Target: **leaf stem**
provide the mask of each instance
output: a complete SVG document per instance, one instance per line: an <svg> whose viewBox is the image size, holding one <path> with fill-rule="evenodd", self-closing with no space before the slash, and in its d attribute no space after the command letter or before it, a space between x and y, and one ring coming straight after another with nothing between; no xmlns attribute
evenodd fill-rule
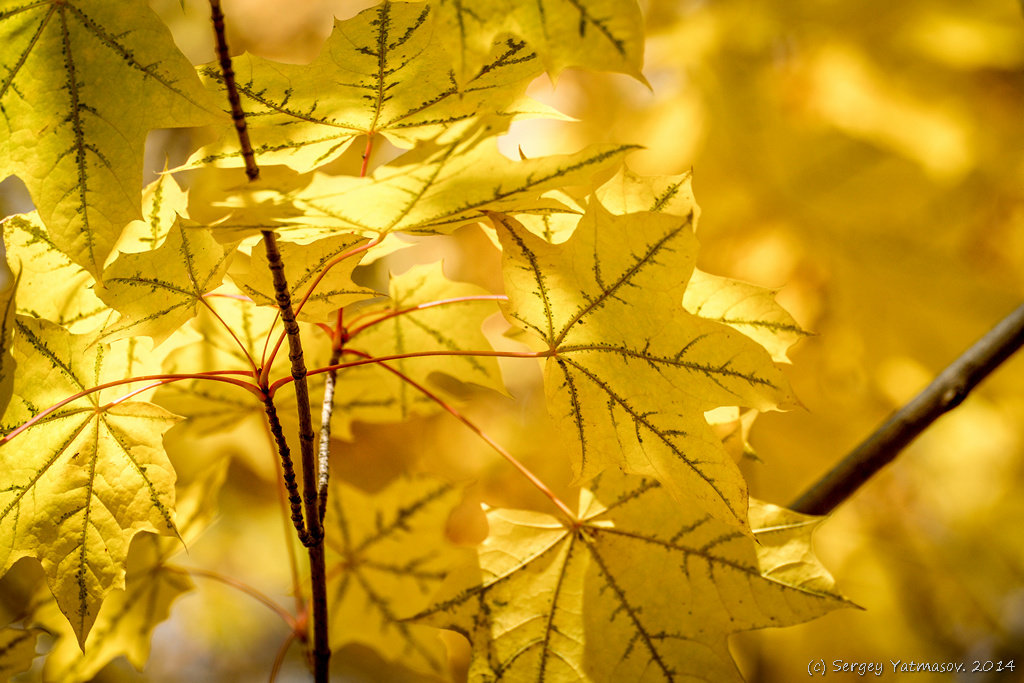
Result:
<svg viewBox="0 0 1024 683"><path fill-rule="evenodd" d="M508 297L504 295L476 295L472 296L456 297L447 299L427 302L403 309L391 311L361 325L354 327L347 332L350 340L364 330L392 318L403 315L439 306L457 303L477 301L508 301Z"/></svg>
<svg viewBox="0 0 1024 683"><path fill-rule="evenodd" d="M426 358L440 356L465 356L488 357L523 358L530 359L545 358L554 355L555 351L527 352L497 351L426 351L424 352L413 352L388 356L373 357L368 355L362 360L345 362L314 369L307 372L307 376L315 375L337 370L371 364L410 358ZM266 390L268 394L272 396L283 386L291 382L291 378L286 377L278 380L269 385Z"/></svg>
<svg viewBox="0 0 1024 683"><path fill-rule="evenodd" d="M298 624L297 619L282 606L260 591L234 578L210 570L166 564L163 569L171 572L214 580L236 589L255 599L276 613L289 627L293 632L297 630Z"/></svg>
<svg viewBox="0 0 1024 683"><path fill-rule="evenodd" d="M260 388L250 383L223 376L230 374L238 374L248 377L252 375L246 371L212 371L203 373L195 373L152 375L126 378L105 383L79 392L45 409L0 438L0 446L5 444L32 426L66 405L87 395L113 387L138 382L154 382L160 385L187 379L205 379L233 384L241 387L262 398L263 394ZM112 405L122 402L125 398L114 400ZM133 391L130 396L140 392Z"/></svg>
<svg viewBox="0 0 1024 683"><path fill-rule="evenodd" d="M422 393L467 427L507 461L536 488L547 497L570 522L573 527L578 526L580 520L563 501L537 476L502 446L489 436L478 426L439 396L404 373L384 363L385 358L373 358L361 351L345 349L344 352L361 356L373 362L378 362L381 367L395 375Z"/></svg>
<svg viewBox="0 0 1024 683"><path fill-rule="evenodd" d="M842 460L839 464L790 504L790 509L807 514L823 515L830 512L851 495L883 467L891 461L922 432L943 414L957 407L978 384L1024 344L1024 304L1021 304L944 370L914 399L894 414Z"/></svg>

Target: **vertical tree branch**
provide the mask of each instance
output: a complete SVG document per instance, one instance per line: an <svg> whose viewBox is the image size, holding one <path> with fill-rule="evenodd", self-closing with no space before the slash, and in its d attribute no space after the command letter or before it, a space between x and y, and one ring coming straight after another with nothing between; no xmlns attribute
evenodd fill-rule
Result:
<svg viewBox="0 0 1024 683"><path fill-rule="evenodd" d="M278 442L287 486L288 470L292 469L289 493L292 516L301 541L307 547L310 563L313 632L312 663L316 683L328 683L330 651L328 637L324 532L318 506L316 461L309 395L299 329L292 309L291 300L275 234L266 230L261 233L274 283L276 298L288 338L297 403L303 488L302 499L305 510L305 525L302 524L302 512L295 499L294 472L279 421L275 432L273 421L270 428ZM210 0L218 56L231 108L232 117L238 136L249 180L254 182L259 175L238 93L225 34L224 19L219 0ZM277 416L269 394L264 402L269 420Z"/></svg>
<svg viewBox="0 0 1024 683"><path fill-rule="evenodd" d="M250 141L233 70L232 63L227 44L223 13L220 4L220 0L210 0L212 22L214 27L216 39L216 48L219 62L228 96L233 121L240 144L241 151L245 163L246 173L250 181L256 181L259 177L259 170L255 160L254 151Z"/></svg>
<svg viewBox="0 0 1024 683"><path fill-rule="evenodd" d="M993 328L949 366L913 400L893 415L826 475L790 504L793 510L807 514L828 514L890 461L941 415L957 407L974 387L1024 344L1024 303Z"/></svg>

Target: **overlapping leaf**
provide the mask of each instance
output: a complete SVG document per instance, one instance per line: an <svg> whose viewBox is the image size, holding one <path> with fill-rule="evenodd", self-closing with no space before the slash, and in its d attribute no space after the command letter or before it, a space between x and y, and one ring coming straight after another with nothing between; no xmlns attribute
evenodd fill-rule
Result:
<svg viewBox="0 0 1024 683"><path fill-rule="evenodd" d="M0 631L0 680L6 680L15 675L26 671L31 667L32 661L36 656L36 641L43 631L39 629L29 629L5 628Z"/></svg>
<svg viewBox="0 0 1024 683"><path fill-rule="evenodd" d="M432 4L438 12L438 31L454 38L456 53L456 70L461 80L477 71L496 36L509 33L522 37L532 49L537 51L548 72L556 74L570 65L623 72L639 78L643 52L643 22L638 4L633 0L539 0L535 2L518 2L514 0L434 0Z"/></svg>
<svg viewBox="0 0 1024 683"><path fill-rule="evenodd" d="M552 207L552 201L541 197L546 191L570 185L588 185L594 175L617 164L625 154L636 148L631 145L597 145L571 155L544 157L513 162L500 154L491 128L485 125L456 141L445 145L425 143L366 178L316 174L309 184L297 190L262 199L259 206L254 206L251 198L240 196L226 203L246 212L247 223L259 223L257 211L262 210L267 220L279 220L296 225L296 230L307 230L309 226L374 235L398 230L426 234L450 232L461 225L481 219L481 210L512 212Z"/></svg>
<svg viewBox="0 0 1024 683"><path fill-rule="evenodd" d="M143 0L110 3L105 0L44 0L36 3L8 0L0 5L0 29L5 37L0 52L0 108L0 165L24 181L57 248L97 277L125 224L139 216L144 144L147 132L154 128L201 125L214 121L216 106L183 55L176 48L166 28Z"/></svg>
<svg viewBox="0 0 1024 683"><path fill-rule="evenodd" d="M695 269L683 299L684 308L695 315L725 324L743 333L768 350L776 362L788 362L787 351L794 343L808 334L800 327L789 313L777 303L774 291L755 285L711 274Z"/></svg>
<svg viewBox="0 0 1024 683"><path fill-rule="evenodd" d="M347 252L365 243L364 239L351 235L341 235L318 240L310 244L301 245L284 242L280 243L279 249L293 306L297 309L301 305L297 318L311 322L324 322L335 311L355 301L376 296L373 290L354 284L351 275L359 260L358 253L342 259ZM254 250L246 273L232 274L232 279L256 304L278 307L272 276L265 250L259 244ZM304 297L314 283L315 288L309 298ZM318 283L319 276L327 267L331 267Z"/></svg>
<svg viewBox="0 0 1024 683"><path fill-rule="evenodd" d="M522 41L508 39L491 49L476 75L459 88L448 69L450 37L431 23L427 3L385 2L346 21L339 21L318 58L310 65L288 65L245 55L234 59L233 65L257 160L263 164L283 163L305 173L338 157L357 135L381 135L400 148L441 134L458 135L481 113L497 114L508 119L534 114L558 115L542 105L522 97L528 82L541 72L540 62ZM221 140L194 153L191 163L243 164L233 126L225 125ZM199 69L210 87L224 89L220 67L215 64Z"/></svg>
<svg viewBox="0 0 1024 683"><path fill-rule="evenodd" d="M334 485L327 540L328 554L330 632L333 648L352 642L360 642L373 646L385 657L419 671L438 674L446 669L445 649L434 629L401 621L425 607L451 567L464 560L465 551L459 551L446 540L444 531L447 519L460 497L458 489L438 480L423 477L399 479L372 496L344 484Z"/></svg>
<svg viewBox="0 0 1024 683"><path fill-rule="evenodd" d="M746 526L746 494L743 479L702 416L707 409L735 404L765 410L790 400L785 380L764 349L726 326L687 313L680 305L695 261L697 246L690 219L652 212L613 216L594 202L570 240L561 245L548 244L505 215L492 214L504 249L504 273L509 301L505 314L513 323L533 333L550 356L545 364L545 389L551 414L571 425L571 449L578 478L586 480L610 465L658 478L677 499L698 499L716 518Z"/></svg>
<svg viewBox="0 0 1024 683"><path fill-rule="evenodd" d="M385 357L409 353L464 352L468 355L447 355L390 360L385 364L402 375L372 364L346 369L338 374L335 421L343 420L342 427L353 420L396 421L439 409L430 398L404 380L403 375L421 384L430 384L432 390L443 395L437 384L429 383L429 374L442 373L461 381L503 390L499 368L494 358L469 355L475 351L490 351L491 347L481 329L484 320L498 311L496 303L486 298L488 293L475 285L453 282L444 276L441 263L417 266L391 279L389 300L385 304L366 309L364 318L354 321L351 329L360 329L346 345L345 361L357 361L364 357Z"/></svg>
<svg viewBox="0 0 1024 683"><path fill-rule="evenodd" d="M103 331L102 339L118 339L127 336L151 336L158 345L196 314L204 295L219 286L228 265L228 259L234 249L221 246L208 231L176 225L168 234L162 245L158 248L135 254L122 254L103 272L103 282L95 287L96 293L106 304L120 313L120 318Z"/></svg>
<svg viewBox="0 0 1024 683"><path fill-rule="evenodd" d="M3 419L4 442L0 448L0 471L4 472L4 487L0 492L0 570L5 571L22 556L38 557L59 607L68 618L80 643L84 642L103 598L111 589L123 586L129 542L140 530L174 535L174 472L162 447L162 434L178 420L170 413L150 403L123 399L132 387L113 387L91 393L68 403L13 437L10 432L42 410L106 382L151 371L134 340L111 345L93 344L46 321L18 316L16 320L15 357L20 369L15 379L14 397Z"/></svg>
<svg viewBox="0 0 1024 683"><path fill-rule="evenodd" d="M164 360L163 371L169 373L195 373L216 370L251 371L263 364L264 354L273 348L277 334L268 342L271 332L280 332L276 311L256 305L230 284L225 284L208 299L211 309L204 308L191 324L201 339L174 350ZM252 394L236 386L202 379L193 379L166 385L157 392L153 401L186 419L185 431L195 435L222 439L236 444L244 443L246 447L233 449L243 457L253 470L272 478L276 475L275 460L266 439L251 439L252 432L262 433L263 406ZM275 378L287 374L288 359L286 350L275 358ZM304 323L300 323L303 329L306 353L312 357L314 334ZM281 412L287 414L287 409L282 405Z"/></svg>
<svg viewBox="0 0 1024 683"><path fill-rule="evenodd" d="M92 290L94 279L88 272L68 258L53 242L36 212L9 217L2 223L8 263L12 270L21 274L16 299L16 313L53 321L76 333L93 331L113 315Z"/></svg>
<svg viewBox="0 0 1024 683"><path fill-rule="evenodd" d="M130 550L124 591L113 591L104 602L83 649L77 644L53 601L46 602L34 616L33 622L43 626L53 635L59 635L57 642L46 658L45 679L71 683L90 682L107 663L123 655L138 671L142 671L148 658L153 629L168 617L172 603L194 587L186 571L168 564L169 558L183 550L182 540L189 544L208 526L217 513L216 497L227 473L227 460L221 460L180 493L177 503L177 517L181 539L142 534L134 539Z"/></svg>
<svg viewBox="0 0 1024 683"><path fill-rule="evenodd" d="M698 505L675 503L656 482L607 472L581 498L578 526L537 512L494 510L488 513L491 534L478 551L478 562L454 572L433 603L415 621L458 630L473 641L470 681L740 681L727 646L727 636L738 631L795 624L847 605L809 551L809 524L798 524L780 530L777 523L787 516L771 509L753 524L755 536L771 548L760 562L756 542L744 533L707 515Z"/></svg>

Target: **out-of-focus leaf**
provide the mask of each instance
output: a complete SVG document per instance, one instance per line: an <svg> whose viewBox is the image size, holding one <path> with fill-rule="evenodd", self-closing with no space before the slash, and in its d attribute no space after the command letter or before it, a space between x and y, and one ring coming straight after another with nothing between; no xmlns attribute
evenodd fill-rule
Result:
<svg viewBox="0 0 1024 683"><path fill-rule="evenodd" d="M457 549L445 537L445 524L461 495L457 488L434 478L400 478L372 496L344 484L335 485L331 493L330 523L326 542L328 549L328 588L332 648L356 641L373 646L385 657L421 672L440 674L446 670L445 648L434 629L401 621L425 607L451 567L464 561L466 551Z"/></svg>
<svg viewBox="0 0 1024 683"><path fill-rule="evenodd" d="M6 680L15 675L27 671L31 666L33 660L36 656L36 642L39 636L45 632L40 629L29 629L5 628L0 631L0 679Z"/></svg>
<svg viewBox="0 0 1024 683"><path fill-rule="evenodd" d="M387 361L387 366L445 396L446 392L428 378L433 373L443 373L460 381L474 383L501 391L503 387L498 366L494 358L469 355L473 351L490 351L491 347L481 329L484 320L499 311L495 301L483 298L490 294L475 285L451 281L444 276L441 263L417 266L391 279L389 300L384 304L363 309L351 328L358 330L345 347L344 361L357 361L364 357L383 357L415 352L463 352L468 355L428 356ZM338 375L335 419L343 428L353 420L396 421L441 409L435 402L392 372L373 364L344 369Z"/></svg>

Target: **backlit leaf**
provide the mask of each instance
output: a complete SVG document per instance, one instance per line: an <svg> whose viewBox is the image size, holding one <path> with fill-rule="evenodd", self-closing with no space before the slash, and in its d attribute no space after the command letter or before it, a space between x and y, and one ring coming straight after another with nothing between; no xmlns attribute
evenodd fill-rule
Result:
<svg viewBox="0 0 1024 683"><path fill-rule="evenodd" d="M539 0L535 2L518 2L514 0L434 0L433 6L437 8L439 30L453 37L457 51L456 70L463 77L475 72L482 63L495 37L509 33L522 37L532 49L537 51L548 72L556 74L568 66L576 66L627 73L641 79L640 71L643 52L643 22L639 7L634 0Z"/></svg>
<svg viewBox="0 0 1024 683"><path fill-rule="evenodd" d="M122 655L139 671L143 671L148 658L153 629L167 618L172 604L176 599L193 589L192 580L184 570L168 565L168 560L183 550L182 540L145 533L132 540L124 591L114 590L105 600L82 651L52 599L34 615L34 622L60 638L46 657L45 678L70 683L81 683L92 680L104 665ZM180 493L177 503L178 526L183 540L190 544L212 521L217 512L216 497L227 473L227 460L221 460Z"/></svg>
<svg viewBox="0 0 1024 683"><path fill-rule="evenodd" d="M491 131L485 127L458 141L441 146L425 143L366 178L317 174L308 186L280 196L277 205L285 205L303 214L298 218L285 219L301 230L310 226L357 232L372 235L398 230L426 234L450 232L461 225L481 219L482 210L515 212L551 206L551 201L540 198L543 192L568 185L588 185L594 175L617 164L625 154L635 148L629 145L595 145L573 155L552 156L513 162L501 155Z"/></svg>
<svg viewBox="0 0 1024 683"><path fill-rule="evenodd" d="M788 362L787 351L794 343L808 334L796 322L789 313L776 302L775 294L772 290L732 279L713 275L695 269L683 299L684 308L695 315L725 324L743 333L768 350L776 362Z"/></svg>
<svg viewBox="0 0 1024 683"><path fill-rule="evenodd" d="M16 276L5 291L0 293L0 337L0 414L5 410L12 396L14 383L14 375L16 367L12 351L13 347L16 291L20 277Z"/></svg>
<svg viewBox="0 0 1024 683"><path fill-rule="evenodd" d="M450 37L430 23L427 3L383 2L349 20L339 21L318 58L311 65L290 65L244 55L232 61L257 160L262 164L285 164L305 173L338 157L358 135L382 135L391 143L408 149L416 141L431 139L440 134L458 135L481 113L498 114L510 120L525 115L555 112L522 96L527 84L541 72L540 62L522 41L507 39L491 49L475 76L459 88L448 69ZM234 128L226 121L221 140L194 153L192 163L243 164ZM200 68L200 73L223 99L223 77L217 63Z"/></svg>
<svg viewBox="0 0 1024 683"><path fill-rule="evenodd" d="M356 361L364 357L383 357L411 353L462 351L468 355L428 356L387 361L387 366L443 395L444 391L428 377L433 373L444 373L462 382L470 382L499 390L503 389L499 368L494 358L469 355L473 351L490 351L491 347L481 329L484 320L499 311L494 300L484 299L489 293L474 285L447 280L438 264L418 266L391 278L390 297L386 303L361 310L360 317L352 322L349 329L358 330L346 345L343 361ZM440 409L435 402L391 371L375 365L364 365L343 370L338 374L335 420L396 421Z"/></svg>
<svg viewBox="0 0 1024 683"><path fill-rule="evenodd" d="M375 296L373 290L354 284L350 276L359 261L359 254L354 254L333 265L316 287L311 296L303 302L303 297L325 268L333 261L365 243L364 239L349 234L322 239L303 245L281 242L279 249L294 308L302 305L297 317L310 322L326 322L331 314L350 303ZM257 305L277 307L276 295L266 253L261 244L254 247L247 273L232 274L232 279Z"/></svg>
<svg viewBox="0 0 1024 683"><path fill-rule="evenodd" d="M543 513L508 510L489 511L490 535L478 550L478 562L454 572L429 609L417 616L416 621L457 630L470 638L474 647L469 680L562 681L740 681L727 646L727 635L745 630L788 625L806 621L848 604L835 590L826 574L812 575L810 559L791 570L778 565L763 571L758 559L757 543L744 533L707 515L698 505L675 503L655 481L608 472L581 495L579 528ZM793 537L785 544L791 556L811 557L807 537ZM777 533L754 526L754 535Z"/></svg>
<svg viewBox="0 0 1024 683"><path fill-rule="evenodd" d="M461 495L459 490L439 480L422 477L399 479L372 496L344 484L336 485L331 492L330 520L327 534L330 629L332 648L356 641L373 646L385 657L419 671L441 674L446 668L445 648L434 629L400 620L424 608L452 566L464 560L465 551L458 550L445 537L445 523Z"/></svg>
<svg viewBox="0 0 1024 683"><path fill-rule="evenodd" d="M188 320L196 315L198 308L203 305L203 295L218 287L226 270L232 249L221 246L208 231L197 228L187 228L178 223L159 248L136 254L122 254L103 272L103 282L95 287L97 295L108 305L120 313L121 317L103 331L102 338L118 339L127 336L151 336L158 345Z"/></svg>
<svg viewBox="0 0 1024 683"><path fill-rule="evenodd" d="M38 557L60 609L68 618L80 643L84 642L103 598L112 589L124 586L125 563L131 538L141 530L174 535L174 472L162 447L162 435L178 418L151 403L123 399L133 387L119 386L94 392L65 405L12 438L10 432L43 409L93 387L151 369L140 363L139 344L132 340L111 345L93 344L45 321L19 316L16 320L15 357L20 369L15 378L14 397L3 419L3 432L9 439L0 448L0 471L4 472L4 487L0 494L0 567L4 572L23 556Z"/></svg>
<svg viewBox="0 0 1024 683"><path fill-rule="evenodd" d="M786 381L763 349L724 325L690 315L680 305L695 261L697 245L690 219L652 212L613 216L594 202L570 240L558 246L544 242L507 216L492 214L504 249L503 267L509 299L505 315L515 324L537 336L550 355L545 365L545 389L551 414L571 427L574 467L579 479L587 480L610 465L658 478L678 500L698 498L714 516L742 526L746 525L746 494L743 479L704 419L703 412L719 406L737 405L766 410L789 400Z"/></svg>
<svg viewBox="0 0 1024 683"><path fill-rule="evenodd" d="M144 143L149 129L201 125L214 121L216 107L182 54L176 48L167 29L143 0L112 3L105 0L44 0L37 2L5 1L0 6L0 29L5 37L0 53L3 76L0 82L0 165L24 181L57 248L97 277L125 224L139 217Z"/></svg>
<svg viewBox="0 0 1024 683"><path fill-rule="evenodd" d="M83 268L70 260L54 243L35 212L8 217L3 223L4 238L8 263L14 271L21 273L16 299L16 309L18 314L41 318L55 322L75 333L92 332L114 314L98 299L92 289L94 278Z"/></svg>

